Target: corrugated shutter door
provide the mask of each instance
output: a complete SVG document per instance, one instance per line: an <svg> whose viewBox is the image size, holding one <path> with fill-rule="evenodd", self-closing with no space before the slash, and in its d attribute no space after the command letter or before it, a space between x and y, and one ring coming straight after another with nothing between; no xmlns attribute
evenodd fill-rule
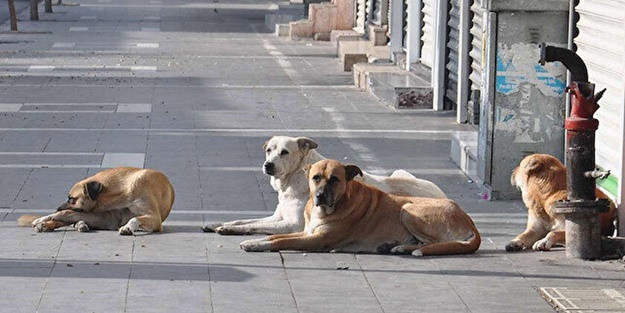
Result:
<svg viewBox="0 0 625 313"><path fill-rule="evenodd" d="M402 25L402 47L405 48L407 47L408 19L408 0L400 0L403 2Z"/></svg>
<svg viewBox="0 0 625 313"><path fill-rule="evenodd" d="M356 3L356 25L353 29L358 32L363 33L365 32L366 14L367 14L366 7L366 0L357 0Z"/></svg>
<svg viewBox="0 0 625 313"><path fill-rule="evenodd" d="M472 46L470 51L471 65L470 75L469 76L471 83L470 90L480 90L482 83L482 55L483 19L483 10L480 5L479 1L473 1L471 8L471 12L472 16L470 33L471 35L471 42Z"/></svg>
<svg viewBox="0 0 625 313"><path fill-rule="evenodd" d="M624 96L623 61L625 57L624 45L625 41L625 1L607 0L584 0L575 8L581 17L576 25L579 30L579 34L575 39L578 53L587 65L589 74L589 80L596 85L596 91L607 88L605 95L600 101L600 108L594 116L601 122L596 135L596 163L604 169L609 169L616 176L620 176L622 155L623 113Z"/></svg>
<svg viewBox="0 0 625 313"><path fill-rule="evenodd" d="M445 96L446 100L456 104L457 99L458 81L458 62L459 58L460 14L460 0L450 0L450 7L448 25L447 49L446 68L446 76L447 78L445 82L446 86Z"/></svg>
<svg viewBox="0 0 625 313"><path fill-rule="evenodd" d="M435 29L436 21L435 17L436 7L436 0L423 0L423 7L422 11L423 15L423 27L421 41L422 39L421 59L421 63L431 68L433 67L434 54L435 42Z"/></svg>

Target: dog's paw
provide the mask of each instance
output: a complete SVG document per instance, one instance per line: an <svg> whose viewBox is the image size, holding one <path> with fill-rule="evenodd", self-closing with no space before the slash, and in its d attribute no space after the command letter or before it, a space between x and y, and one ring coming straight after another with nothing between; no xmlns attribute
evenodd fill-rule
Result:
<svg viewBox="0 0 625 313"><path fill-rule="evenodd" d="M511 240L505 247L505 249L508 253L509 252L519 251L524 249L524 246L522 242L518 240Z"/></svg>
<svg viewBox="0 0 625 313"><path fill-rule="evenodd" d="M49 215L45 216L43 216L36 219L31 223L32 226L36 228L42 225L43 223L48 221L52 219L53 218Z"/></svg>
<svg viewBox="0 0 625 313"><path fill-rule="evenodd" d="M119 234L122 235L134 235L133 230L127 225L125 225L119 228Z"/></svg>
<svg viewBox="0 0 625 313"><path fill-rule="evenodd" d="M211 233L216 232L216 229L223 225L221 224L223 223L209 223L211 224L206 224L202 226L201 230L205 232L209 232Z"/></svg>
<svg viewBox="0 0 625 313"><path fill-rule="evenodd" d="M89 226L84 221L80 221L76 223L74 227L79 232L89 232L90 230Z"/></svg>
<svg viewBox="0 0 625 313"><path fill-rule="evenodd" d="M33 224L33 226L37 232L51 232L55 229L49 228L48 228L45 222L41 222L43 223Z"/></svg>
<svg viewBox="0 0 625 313"><path fill-rule="evenodd" d="M392 248L391 247L390 253L393 254L407 254L408 252L405 245L398 245Z"/></svg>
<svg viewBox="0 0 625 313"><path fill-rule="evenodd" d="M422 251L419 249L414 250L411 254L412 256L417 257L422 257L423 255Z"/></svg>
<svg viewBox="0 0 625 313"><path fill-rule="evenodd" d="M232 227L233 226L222 226L215 228L215 232L221 235L238 235L245 234L245 232L242 232L237 229L236 226Z"/></svg>
<svg viewBox="0 0 625 313"><path fill-rule="evenodd" d="M240 243L240 248L247 252L258 252L265 251L270 249L271 243L267 241L260 239L250 239L252 240L247 240Z"/></svg>
<svg viewBox="0 0 625 313"><path fill-rule="evenodd" d="M544 238L540 240L534 243L534 244L532 247L533 250L538 251L550 251L553 245L553 243L549 240L546 238Z"/></svg>

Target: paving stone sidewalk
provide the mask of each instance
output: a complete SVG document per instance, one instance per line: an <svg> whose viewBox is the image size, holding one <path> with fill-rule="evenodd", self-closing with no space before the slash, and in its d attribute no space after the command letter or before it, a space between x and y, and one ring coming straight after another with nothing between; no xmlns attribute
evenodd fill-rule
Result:
<svg viewBox="0 0 625 313"><path fill-rule="evenodd" d="M19 29L36 33L0 34L0 281L0 312L479 312L550 312L554 310L540 293L541 286L560 299L579 296L578 288L591 288L581 293L609 295L617 306L623 293L625 274L623 262L587 262L566 260L563 251L506 253L503 245L525 228L526 213L519 202L486 202L479 198L478 189L449 159L451 132L468 130L467 126L454 124L453 112L396 111L353 87L350 73L343 73L330 43L286 40L274 36L264 28L264 15L276 9L276 4L264 0L196 1L168 0L74 0L80 6L54 6L55 14L42 13L40 22L30 22L22 11ZM468 256L428 257L319 253L244 253L237 244L248 237L220 236L199 231L204 222L270 215L276 204L276 196L260 169L263 159L262 143L276 134L312 137L324 155L356 164L369 171L386 174L399 167L439 185L449 197L459 202L474 219L484 238L479 252ZM106 167L126 164L154 168L167 173L176 189L176 201L163 233L122 238L115 232L78 233L70 228L42 234L15 225L19 214L45 214L63 200L71 184ZM348 265L348 270L336 270L339 263Z"/></svg>

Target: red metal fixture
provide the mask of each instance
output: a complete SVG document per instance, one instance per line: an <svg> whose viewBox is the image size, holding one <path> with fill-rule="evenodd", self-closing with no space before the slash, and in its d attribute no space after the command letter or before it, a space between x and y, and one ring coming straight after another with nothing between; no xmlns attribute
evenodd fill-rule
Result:
<svg viewBox="0 0 625 313"><path fill-rule="evenodd" d="M567 160L567 200L556 204L556 212L565 215L566 243L566 251L567 257L586 259L598 259L601 255L601 238L599 226L599 213L608 212L608 200L595 198L595 178L606 177L610 173L598 171L595 167L595 132L598 128L600 122L592 116L600 106L596 103L602 97L604 90L594 95L595 85L589 82L586 67L582 59L572 51L562 48L547 46L542 42L541 47L541 58L539 62L543 65L547 62L560 61L571 71L573 81L567 89L571 97L571 114L565 121L567 144L566 156Z"/></svg>

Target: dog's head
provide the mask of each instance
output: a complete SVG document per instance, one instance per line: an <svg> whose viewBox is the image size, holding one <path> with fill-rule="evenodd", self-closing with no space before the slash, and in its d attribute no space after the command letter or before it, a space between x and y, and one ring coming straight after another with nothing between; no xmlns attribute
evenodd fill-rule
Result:
<svg viewBox="0 0 625 313"><path fill-rule="evenodd" d="M276 177L280 177L287 174L292 173L300 169L302 165L301 162L307 155L310 149L315 149L318 145L309 138L302 137L274 136L262 145L265 152L265 161L263 165L263 170L265 174Z"/></svg>
<svg viewBox="0 0 625 313"><path fill-rule="evenodd" d="M562 163L556 158L547 154L533 154L526 157L521 161L519 166L513 170L511 178L511 184L524 191L531 185L536 188L538 188L544 192L548 192L551 190L566 190L566 169Z"/></svg>
<svg viewBox="0 0 625 313"><path fill-rule="evenodd" d="M336 203L343 197L346 191L348 183L357 175L363 175L362 171L355 165L345 165L335 160L322 160L312 165L308 165L304 168L306 169L309 182L310 195L313 200L314 205L323 209L327 215L334 212Z"/></svg>
<svg viewBox="0 0 625 313"><path fill-rule="evenodd" d="M82 181L77 183L70 189L67 201L61 204L57 209L57 211L67 210L82 211L86 212L92 210L96 205L100 194L103 188L102 184L96 181Z"/></svg>

